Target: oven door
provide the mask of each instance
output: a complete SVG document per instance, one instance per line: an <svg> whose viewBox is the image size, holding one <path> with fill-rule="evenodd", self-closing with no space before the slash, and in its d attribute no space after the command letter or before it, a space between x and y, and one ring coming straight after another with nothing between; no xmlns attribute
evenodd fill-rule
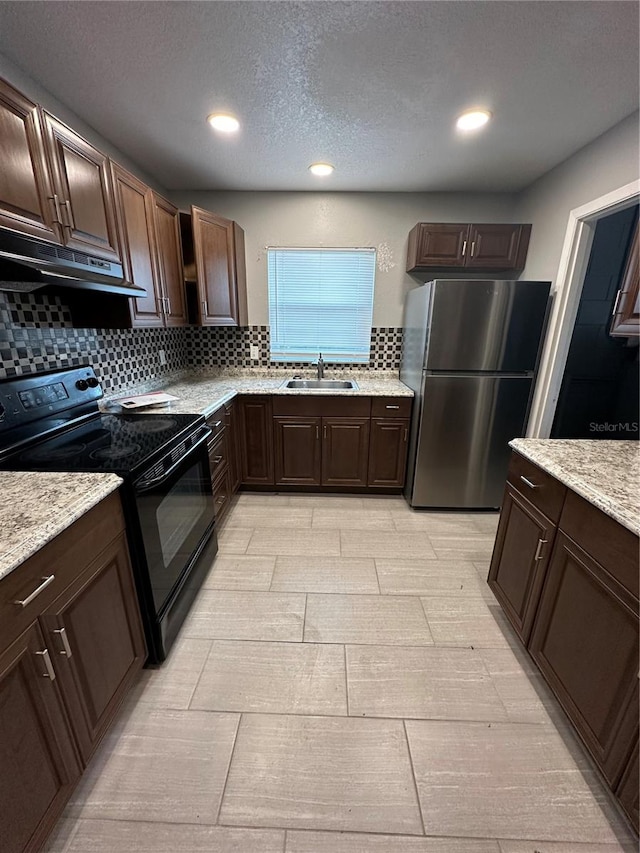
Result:
<svg viewBox="0 0 640 853"><path fill-rule="evenodd" d="M134 483L135 500L155 611L161 618L163 610L183 583L204 543L212 534L214 523L214 508L208 459L207 442L211 432L205 427L201 427L202 437L175 462L176 451L155 465Z"/></svg>

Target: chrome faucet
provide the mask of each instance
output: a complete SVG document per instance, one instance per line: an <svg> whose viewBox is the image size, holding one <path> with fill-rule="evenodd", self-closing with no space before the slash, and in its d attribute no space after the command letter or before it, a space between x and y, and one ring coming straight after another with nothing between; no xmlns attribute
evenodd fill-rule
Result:
<svg viewBox="0 0 640 853"><path fill-rule="evenodd" d="M317 363L317 379L319 380L323 379L324 375L324 370L325 364L321 353L319 353L319 357Z"/></svg>

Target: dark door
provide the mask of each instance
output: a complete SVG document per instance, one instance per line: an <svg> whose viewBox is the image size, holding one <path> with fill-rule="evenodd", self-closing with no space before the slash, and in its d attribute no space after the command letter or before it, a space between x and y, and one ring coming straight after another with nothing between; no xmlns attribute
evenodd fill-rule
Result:
<svg viewBox="0 0 640 853"><path fill-rule="evenodd" d="M241 479L243 484L252 485L274 485L273 428L272 405L270 397L250 396L242 399L239 404L239 413L241 472Z"/></svg>
<svg viewBox="0 0 640 853"><path fill-rule="evenodd" d="M275 483L285 485L321 485L321 444L320 435L322 418L317 417L301 418L275 417L274 422L275 473Z"/></svg>
<svg viewBox="0 0 640 853"><path fill-rule="evenodd" d="M240 471L238 423L238 412L235 401L225 404L225 430L227 437L227 443L229 458L229 486L232 496L237 491L240 484Z"/></svg>
<svg viewBox="0 0 640 853"><path fill-rule="evenodd" d="M639 746L637 742L632 748L631 757L616 792L618 798L625 811L629 816L637 832L639 827L640 809L639 780L640 773L639 766Z"/></svg>
<svg viewBox="0 0 640 853"><path fill-rule="evenodd" d="M515 270L524 268L526 256L530 226L526 226L510 224L481 224L470 226L469 237L469 245L466 262L466 268L500 270ZM527 243L524 247L524 253L521 249L523 242ZM526 228L526 241L523 232Z"/></svg>
<svg viewBox="0 0 640 853"><path fill-rule="evenodd" d="M0 836L3 853L20 853L39 850L75 785L81 771L55 678L52 662L53 651L49 649L36 622L0 656L0 803Z"/></svg>
<svg viewBox="0 0 640 853"><path fill-rule="evenodd" d="M409 420L401 419L386 419L374 418L371 423L368 477L368 486L400 487L404 486L408 440Z"/></svg>
<svg viewBox="0 0 640 853"><path fill-rule="evenodd" d="M328 486L367 486L370 418L345 418L323 417L322 422L322 471L321 484Z"/></svg>
<svg viewBox="0 0 640 853"><path fill-rule="evenodd" d="M416 265L423 266L447 268L464 266L468 238L469 224L455 224L451 223L441 224L422 223L419 227L417 238L417 254Z"/></svg>
<svg viewBox="0 0 640 853"><path fill-rule="evenodd" d="M238 325L238 303L235 282L233 222L196 207L191 207L194 250L196 266L200 321L202 325Z"/></svg>
<svg viewBox="0 0 640 853"><path fill-rule="evenodd" d="M0 225L31 235L55 242L60 242L62 238L62 227L57 217L53 196L53 185L46 157L38 107L4 81L0 81L0 149L2 153L2 167L0 171Z"/></svg>
<svg viewBox="0 0 640 853"><path fill-rule="evenodd" d="M163 198L154 193L153 196L155 241L157 254L157 270L162 294L165 322L167 326L178 326L187 325L187 318L178 214L178 209Z"/></svg>
<svg viewBox="0 0 640 853"><path fill-rule="evenodd" d="M126 540L123 534L112 543L40 617L63 692L68 711L84 762L89 760L146 657L146 651L133 583Z"/></svg>

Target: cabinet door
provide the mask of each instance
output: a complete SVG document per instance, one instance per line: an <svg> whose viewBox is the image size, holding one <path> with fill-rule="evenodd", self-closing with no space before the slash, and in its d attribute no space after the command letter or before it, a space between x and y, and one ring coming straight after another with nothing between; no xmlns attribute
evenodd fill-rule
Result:
<svg viewBox="0 0 640 853"><path fill-rule="evenodd" d="M161 297L154 264L155 252L153 233L153 205L151 190L144 184L117 164L112 164L112 170L120 251L125 275L127 280L147 290L146 297L137 297L130 300L132 327L163 326L163 319Z"/></svg>
<svg viewBox="0 0 640 853"><path fill-rule="evenodd" d="M167 326L178 326L187 325L187 318L178 214L178 209L161 197L153 192L154 224L154 232L157 257L157 270L164 307L165 321Z"/></svg>
<svg viewBox="0 0 640 853"><path fill-rule="evenodd" d="M275 483L285 485L321 485L321 443L320 438L321 418L317 417L300 418L276 417L274 421L275 463Z"/></svg>
<svg viewBox="0 0 640 853"><path fill-rule="evenodd" d="M243 484L252 485L274 485L273 430L272 407L270 397L244 397L240 403L240 435L241 479Z"/></svg>
<svg viewBox="0 0 640 853"><path fill-rule="evenodd" d="M119 261L114 205L109 173L108 158L85 140L49 114L44 113L45 129L51 155L54 183L60 202L65 246L112 260Z"/></svg>
<svg viewBox="0 0 640 853"><path fill-rule="evenodd" d="M0 836L3 853L21 853L39 850L70 794L81 772L79 763L56 682L49 677L55 674L51 666L52 650L48 648L38 626L36 622L0 656L0 801ZM47 661L42 653L46 651L49 656Z"/></svg>
<svg viewBox="0 0 640 853"><path fill-rule="evenodd" d="M199 320L202 325L239 325L239 310L236 283L236 275L234 255L234 222L196 207L191 207L191 213L199 306Z"/></svg>
<svg viewBox="0 0 640 853"><path fill-rule="evenodd" d="M488 579L488 583L522 641L526 644L529 638L552 548L555 535L555 525L507 482Z"/></svg>
<svg viewBox="0 0 640 853"><path fill-rule="evenodd" d="M400 488L404 485L407 453L409 420L400 419L384 419L374 418L371 422L368 477L368 485Z"/></svg>
<svg viewBox="0 0 640 853"><path fill-rule="evenodd" d="M560 530L551 558L536 620L530 640L530 652L610 784L617 785L638 732L638 601L603 568Z"/></svg>
<svg viewBox="0 0 640 853"><path fill-rule="evenodd" d="M346 418L324 417L322 421L323 440L322 445L322 485L335 486L367 486L370 418Z"/></svg>
<svg viewBox="0 0 640 853"><path fill-rule="evenodd" d="M146 652L125 537L121 533L55 602L44 611L40 618L73 728L84 763L88 761L145 660Z"/></svg>
<svg viewBox="0 0 640 853"><path fill-rule="evenodd" d="M407 268L409 272L416 267L426 266L436 268L448 268L463 267L465 263L465 257L468 240L469 224L444 224L418 223L409 236L408 263Z"/></svg>
<svg viewBox="0 0 640 853"><path fill-rule="evenodd" d="M467 268L499 270L518 270L524 267L530 232L530 226L503 224L482 224L470 226L469 238L465 264Z"/></svg>
<svg viewBox="0 0 640 853"><path fill-rule="evenodd" d="M639 766L639 745L636 743L633 748L629 762L624 772L620 783L616 791L616 795L636 830L638 832L640 821L640 805L639 782L640 769Z"/></svg>
<svg viewBox="0 0 640 853"><path fill-rule="evenodd" d="M46 157L38 107L8 84L0 79L0 149L2 153L2 163L0 167L0 226L59 243L62 238L61 223L57 221L53 201L53 185Z"/></svg>
<svg viewBox="0 0 640 853"><path fill-rule="evenodd" d="M640 337L640 247L639 242L640 224L637 224L633 240L629 249L627 262L620 289L615 302L610 334L613 336Z"/></svg>
<svg viewBox="0 0 640 853"><path fill-rule="evenodd" d="M240 483L240 466L239 451L238 418L237 409L235 401L225 404L225 430L227 437L227 442L229 465L229 486L232 496L238 490Z"/></svg>

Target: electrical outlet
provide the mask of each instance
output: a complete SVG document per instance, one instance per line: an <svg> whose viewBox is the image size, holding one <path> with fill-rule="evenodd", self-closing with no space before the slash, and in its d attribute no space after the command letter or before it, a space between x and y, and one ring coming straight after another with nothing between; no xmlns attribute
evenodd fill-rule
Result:
<svg viewBox="0 0 640 853"><path fill-rule="evenodd" d="M167 363L166 353L164 349L159 349L158 352L159 359L160 365L166 365Z"/></svg>
<svg viewBox="0 0 640 853"><path fill-rule="evenodd" d="M257 345L250 345L250 356L251 360L258 360L259 358L259 346Z"/></svg>

